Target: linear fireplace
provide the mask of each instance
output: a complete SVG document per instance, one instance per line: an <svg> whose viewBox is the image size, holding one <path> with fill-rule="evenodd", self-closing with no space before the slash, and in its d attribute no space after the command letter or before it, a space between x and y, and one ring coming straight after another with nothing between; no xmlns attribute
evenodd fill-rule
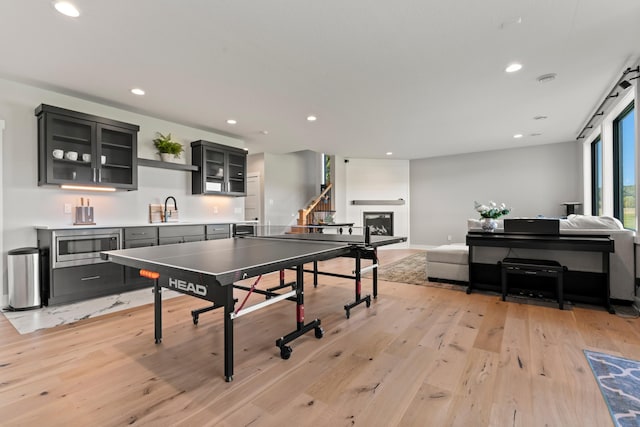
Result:
<svg viewBox="0 0 640 427"><path fill-rule="evenodd" d="M382 235L393 236L393 212L363 212L363 223L365 228L369 226L371 227L371 235Z"/></svg>

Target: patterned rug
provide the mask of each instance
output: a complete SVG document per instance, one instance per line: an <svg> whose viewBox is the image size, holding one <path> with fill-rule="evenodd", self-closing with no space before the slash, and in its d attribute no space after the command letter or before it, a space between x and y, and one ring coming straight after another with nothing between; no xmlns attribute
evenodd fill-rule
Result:
<svg viewBox="0 0 640 427"><path fill-rule="evenodd" d="M635 427L640 426L640 362L600 353L584 350L585 355L595 376L601 391L610 411L615 426L622 427Z"/></svg>
<svg viewBox="0 0 640 427"><path fill-rule="evenodd" d="M426 267L426 252L422 252L410 255L395 262L387 265L381 265L378 269L378 279L386 281L409 284L459 290L467 290L465 285L436 282L429 282L427 278ZM368 278L372 277L372 273L369 272L362 276Z"/></svg>

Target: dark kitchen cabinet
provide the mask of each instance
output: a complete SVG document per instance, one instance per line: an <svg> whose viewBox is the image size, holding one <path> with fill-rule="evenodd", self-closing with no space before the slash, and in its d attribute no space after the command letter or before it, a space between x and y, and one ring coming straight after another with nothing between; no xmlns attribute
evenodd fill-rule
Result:
<svg viewBox="0 0 640 427"><path fill-rule="evenodd" d="M139 126L43 104L34 111L38 122L38 142L39 146L38 165L38 185L82 185L114 187L118 189L137 190L137 135ZM76 153L77 159L71 154Z"/></svg>
<svg viewBox="0 0 640 427"><path fill-rule="evenodd" d="M202 140L191 142L192 152L192 164L198 166L198 171L192 173L192 194L204 194L219 195L246 196L246 160L247 154L245 150Z"/></svg>
<svg viewBox="0 0 640 427"><path fill-rule="evenodd" d="M154 246L158 245L158 228L151 226L144 226L142 227L130 227L124 228L124 249L144 247ZM124 266L124 270L125 284L132 289L135 289L153 285L153 280L140 276L138 268Z"/></svg>
<svg viewBox="0 0 640 427"><path fill-rule="evenodd" d="M50 305L73 302L117 293L125 290L123 287L123 266L113 263L107 262L80 266L52 269L51 276L48 304Z"/></svg>
<svg viewBox="0 0 640 427"><path fill-rule="evenodd" d="M230 232L230 224L211 224L206 226L206 239L211 240L226 239L231 237Z"/></svg>
<svg viewBox="0 0 640 427"><path fill-rule="evenodd" d="M170 226L162 226L158 228L158 240L160 245L172 244L179 243L199 241L205 240L205 225L180 225L176 226L172 225Z"/></svg>

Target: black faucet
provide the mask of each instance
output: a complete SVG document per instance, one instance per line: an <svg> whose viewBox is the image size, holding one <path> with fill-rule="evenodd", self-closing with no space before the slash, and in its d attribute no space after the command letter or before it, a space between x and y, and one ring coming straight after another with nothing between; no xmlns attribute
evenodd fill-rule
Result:
<svg viewBox="0 0 640 427"><path fill-rule="evenodd" d="M175 210L178 211L176 199L172 196L170 196L166 198L164 204L164 217L163 222L168 222L168 218L170 215L170 214L167 208L167 203L171 198L173 201Z"/></svg>

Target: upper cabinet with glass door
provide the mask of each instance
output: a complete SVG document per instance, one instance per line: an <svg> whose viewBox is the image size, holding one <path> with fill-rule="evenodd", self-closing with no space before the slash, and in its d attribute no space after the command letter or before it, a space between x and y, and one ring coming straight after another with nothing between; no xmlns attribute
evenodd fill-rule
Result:
<svg viewBox="0 0 640 427"><path fill-rule="evenodd" d="M137 190L137 135L139 126L43 104L34 111L38 121L39 165L39 185L55 184L87 185L99 187L113 187L118 189Z"/></svg>
<svg viewBox="0 0 640 427"><path fill-rule="evenodd" d="M192 173L192 194L208 194L238 196L246 196L246 151L238 148L223 145L207 141L199 140L191 143L192 151L192 164L198 166L198 171Z"/></svg>

